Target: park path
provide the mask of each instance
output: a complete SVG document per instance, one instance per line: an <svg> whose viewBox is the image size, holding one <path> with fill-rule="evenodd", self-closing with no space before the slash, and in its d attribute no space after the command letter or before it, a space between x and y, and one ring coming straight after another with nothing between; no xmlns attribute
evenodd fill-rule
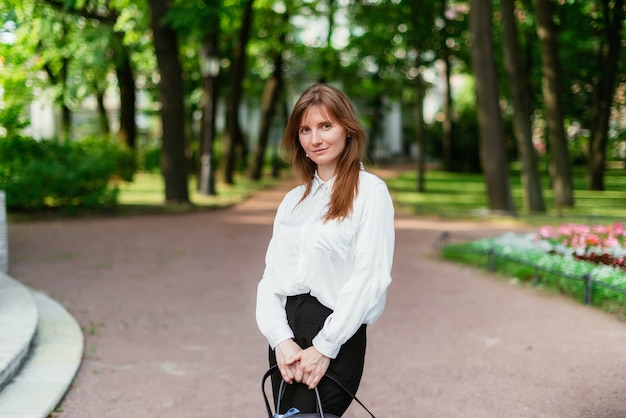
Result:
<svg viewBox="0 0 626 418"><path fill-rule="evenodd" d="M43 291L62 303L84 328L86 349L82 366L56 417L60 418L265 417L259 383L266 366L267 347L254 321L255 294L275 209L289 184L285 183L232 208L210 212L94 219L56 220L9 224L10 274L26 284ZM504 224L442 221L397 213L396 253L387 309L381 320L369 328L366 369L359 396L379 418L452 417L626 417L626 325L612 316L561 297L518 287L476 269L440 261L433 246L442 230L450 232L454 241L504 233L512 227ZM368 416L354 404L345 416L354 418Z"/></svg>

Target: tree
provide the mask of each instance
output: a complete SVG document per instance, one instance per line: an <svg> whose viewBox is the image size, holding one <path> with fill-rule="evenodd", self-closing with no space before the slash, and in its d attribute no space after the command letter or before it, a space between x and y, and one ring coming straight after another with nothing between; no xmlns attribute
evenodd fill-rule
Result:
<svg viewBox="0 0 626 418"><path fill-rule="evenodd" d="M203 91L202 122L201 136L200 159L198 178L198 192L207 195L216 195L215 176L215 161L213 147L216 130L215 123L218 94L217 82L219 73L219 41L220 25L218 9L213 9L209 13L203 47L200 52L203 81ZM206 6L209 7L210 0L206 0Z"/></svg>
<svg viewBox="0 0 626 418"><path fill-rule="evenodd" d="M241 158L242 162L245 162L246 155L245 148L245 142L239 121L239 111L243 90L243 80L245 75L246 61L246 49L250 36L250 28L252 24L253 4L255 0L245 0L244 13L240 29L240 36L234 54L230 71L230 84L231 90L227 100L227 124L224 142L225 156L225 163L224 168L226 184L234 184L234 172L238 154Z"/></svg>
<svg viewBox="0 0 626 418"><path fill-rule="evenodd" d="M246 121L239 120L243 102L250 109L262 107L262 117L251 175L260 176L275 106L288 106L289 95L281 96L280 88L287 92L321 79L342 87L355 102L369 134L369 156L375 158L385 151L385 117L390 105L404 109L402 157L410 156L411 145L419 144L418 176L423 189L427 151L442 161L445 169L466 169L471 159L471 169L480 168L477 123L473 93L451 89L453 75L473 83L467 32L469 0L444 0L437 2L396 1L386 0L365 2L290 0L168 0L161 22L177 40L179 66L168 75L162 57L155 59L151 51L162 50L162 38L149 36L149 2L122 0L0 0L3 9L20 15L21 30L33 32L31 36L20 38L20 47L31 60L6 59L14 71L25 70L27 84L37 91L56 92L59 104L66 107L65 118L89 96L98 98L103 132L108 124L102 99L112 74L116 74L121 103L120 136L132 145L134 136L134 104L135 80L154 102L158 83L164 106L176 117L164 119L163 166L168 190L181 185L188 169L185 152L198 157L199 190L213 193L213 142L222 137L215 126L215 105L218 96L226 103L227 115L222 157L227 182L232 182L236 170L245 169L247 147L254 148L244 136ZM553 186L562 189L562 165L569 166L568 146L581 144L574 154L577 162L589 157L589 172L602 173L606 151L606 120L616 113L609 86L625 77L617 51L623 0L588 0L584 2L537 2L557 7L558 15L552 16L554 36L559 35L559 51L545 52L560 65L562 89L540 88L524 87L531 98L518 97L524 85L539 86L542 68L554 68L549 60L543 66L531 59L540 54L535 21L541 26L540 6L528 11L516 25L526 36L532 28L533 42L507 41L508 33L515 40L515 32L492 33L493 62L517 69L510 81L496 73L503 103L512 103L516 110L512 115L519 148L526 207L541 207L532 203L534 170L526 158L533 155L529 141L529 115L550 118L550 129L546 129ZM181 87L174 102L165 100L163 81L176 72L181 80L166 84ZM577 141L564 142L563 151L555 137L576 125L581 127ZM432 124L425 118L432 102L423 102L423 97L431 98L434 91L442 99ZM289 23L280 22L280 9L289 10ZM588 155L585 145L587 128L593 132ZM530 1L516 1L517 11L524 11ZM211 76L210 69L226 69L223 75ZM510 0L506 0L502 9L507 20ZM40 77L43 66L48 66L50 77ZM560 131L552 125L555 119L562 121ZM526 67L514 61L524 55ZM440 74L436 84L431 82L431 74ZM171 171L183 173L176 182ZM553 107L553 100L560 100L560 110ZM503 29L515 27L506 21ZM520 43L528 49L519 53ZM440 143L426 139L441 138ZM17 48L5 48L15 54ZM20 107L27 110L27 100Z"/></svg>
<svg viewBox="0 0 626 418"><path fill-rule="evenodd" d="M561 68L559 58L559 50L557 40L557 30L553 18L550 0L534 0L537 18L537 33L540 43L542 67L542 87L547 116L548 136L550 159L550 168L554 198L554 203L557 208L570 207L574 205L573 189L566 137L564 128L561 85Z"/></svg>
<svg viewBox="0 0 626 418"><path fill-rule="evenodd" d="M424 4L411 3L411 24L414 34L412 38L415 51L415 57L414 68L417 69L414 81L416 102L415 110L416 124L416 136L418 148L417 187L417 191L422 193L426 191L425 186L426 160L426 130L424 116L424 102L427 86L423 78L421 71L424 64L424 59L425 51L428 47L424 41L424 37L418 35L420 28L424 27L426 22L432 19L434 12L432 7L428 7Z"/></svg>
<svg viewBox="0 0 626 418"><path fill-rule="evenodd" d="M282 25L280 25L280 33L278 38L277 47L274 53L273 70L271 75L266 81L261 104L261 117L259 133L259 138L251 173L251 178L255 180L260 180L262 176L262 171L265 159L265 155L268 143L269 143L270 129L283 89L283 50L285 43L287 33L287 24L289 20L289 15L286 10L281 14Z"/></svg>
<svg viewBox="0 0 626 418"><path fill-rule="evenodd" d="M42 56L48 55L48 59L44 59L42 67L46 73L52 85L56 86L55 102L61 107L61 124L60 133L63 140L69 140L71 137L71 111L68 104L68 74L70 61L72 56L68 33L71 27L65 20L65 16L61 15L54 19L45 22L51 26L55 26L59 29L56 31L51 27L46 28L52 33L57 32L57 36L52 38L40 37L38 44L38 53ZM53 53L48 54L45 53L48 49ZM55 13L49 12L52 16Z"/></svg>
<svg viewBox="0 0 626 418"><path fill-rule="evenodd" d="M501 0L504 63L510 86L513 105L514 109L513 120L515 135L522 165L521 176L525 209L530 212L545 212L545 206L542 191L536 155L532 140L532 130L529 75L523 57L519 42L517 29L515 21L515 9L514 0Z"/></svg>
<svg viewBox="0 0 626 418"><path fill-rule="evenodd" d="M191 117L186 126L190 133L189 149L197 151L198 161L191 160L191 165L197 176L197 190L201 195L217 195L215 173L217 160L214 150L217 134L216 122L221 76L221 61L223 52L222 39L225 35L225 27L222 17L231 17L232 11L227 7L234 7L231 3L223 0L171 0L167 16L167 22L171 29L176 32L180 47L181 75L184 79L184 98L187 105L184 112ZM200 121L196 115L201 115ZM192 152L193 157L197 153Z"/></svg>
<svg viewBox="0 0 626 418"><path fill-rule="evenodd" d="M125 45L123 40L124 36L123 32L116 30L113 34L111 41L112 50L114 51L113 59L118 82L120 97L120 118L119 129L117 134L120 139L132 149L136 147L137 130L136 117L136 85L129 50Z"/></svg>
<svg viewBox="0 0 626 418"><path fill-rule="evenodd" d="M470 41L472 64L476 81L476 93L478 120L480 128L481 141L480 148L481 161L487 187L488 200L490 209L511 213L515 213L510 187L508 169L504 144L503 125L499 104L499 97L493 53L491 22L492 11L490 3L483 0L471 0L470 23Z"/></svg>
<svg viewBox="0 0 626 418"><path fill-rule="evenodd" d="M161 108L162 144L161 161L165 184L165 200L167 204L184 204L189 203L188 185L188 168L186 154L184 91L182 79L182 72L177 41L177 33L164 21L168 11L168 0L150 0L151 12L151 24L154 46L160 77L159 88Z"/></svg>
<svg viewBox="0 0 626 418"><path fill-rule="evenodd" d="M109 48L112 53L112 61L114 65L117 77L120 97L120 121L117 135L129 148L134 149L137 135L136 116L136 87L130 55L128 48L124 43L124 32L115 26L120 16L117 10L112 9L109 4L103 5L99 4L83 3L78 8L75 2L68 3L61 0L45 0L48 4L62 13L79 16L87 19L97 21L107 26L108 33L101 29L100 36L108 39ZM106 118L106 111L103 105L99 100L100 118ZM96 90L95 95L103 95L103 88ZM99 55L93 54L94 58Z"/></svg>
<svg viewBox="0 0 626 418"><path fill-rule="evenodd" d="M442 0L441 3L440 17L442 24L439 34L439 47L440 55L443 66L443 80L444 90L441 95L442 105L442 160L444 170L452 171L452 159L454 142L453 141L453 111L451 77L451 68L450 49L447 44L448 40L448 19L446 15L447 5L447 0Z"/></svg>
<svg viewBox="0 0 626 418"><path fill-rule="evenodd" d="M624 0L601 0L603 23L601 30L603 36L600 40L600 47L598 53L598 60L601 64L602 72L597 76L593 99L589 155L590 190L604 190L604 175L608 138L609 122L615 89L615 82L618 70L622 39L621 35L624 16Z"/></svg>
<svg viewBox="0 0 626 418"><path fill-rule="evenodd" d="M415 42L427 42L430 26L426 17L419 16L419 25L413 22L412 9L413 3L404 2L397 4L390 2L355 2L350 8L352 24L350 28L350 40L347 46L337 53L339 65L333 77L340 79L348 95L357 99L363 110L362 114L367 126L369 121L368 144L368 160L376 162L380 150L385 150L382 140L385 136L383 129L384 117L389 103L402 103L403 108L409 109L406 114L410 113L407 131L414 132L413 125L417 105L416 72L420 70L416 63ZM408 156L411 144L416 140L414 135L406 135L403 139L403 152ZM420 49L422 61L427 52L424 45Z"/></svg>

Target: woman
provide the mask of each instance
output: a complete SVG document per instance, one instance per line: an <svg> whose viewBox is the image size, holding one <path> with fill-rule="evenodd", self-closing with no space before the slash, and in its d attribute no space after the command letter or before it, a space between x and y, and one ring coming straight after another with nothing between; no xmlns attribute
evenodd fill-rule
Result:
<svg viewBox="0 0 626 418"><path fill-rule="evenodd" d="M340 91L328 85L317 84L308 88L298 100L287 123L282 146L303 184L288 192L277 210L273 231L266 255L266 268L258 286L256 316L259 329L268 340L270 365L278 365L281 374L273 376L272 383L276 403L281 376L288 384L280 404L280 414L294 406L303 413L316 411L316 400L313 389L318 387L325 413L342 416L353 399L328 379L321 380L327 371L332 372L347 388L356 393L363 372L366 343L366 326L376 321L383 312L390 276L394 247L394 209L387 187L382 180L365 170L361 162L366 146L366 138L350 100Z"/></svg>

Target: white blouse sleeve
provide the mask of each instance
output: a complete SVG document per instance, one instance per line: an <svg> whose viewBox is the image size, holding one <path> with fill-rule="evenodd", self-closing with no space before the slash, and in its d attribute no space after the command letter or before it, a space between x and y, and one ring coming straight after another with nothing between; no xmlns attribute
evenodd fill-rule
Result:
<svg viewBox="0 0 626 418"><path fill-rule="evenodd" d="M274 222L272 238L269 243L265 259L266 264L264 272L257 289L256 319L258 327L261 332L266 338L272 350L280 343L288 339L294 338L294 334L289 325L287 320L285 308L286 304L286 296L280 295L275 289L276 282L274 274L277 258L275 241L277 226L280 222L281 217L284 210L285 201L282 202L277 211Z"/></svg>
<svg viewBox="0 0 626 418"><path fill-rule="evenodd" d="M393 203L385 184L381 181L369 190L358 192L365 193L363 207L358 226L355 254L350 277L340 290L334 311L327 319L322 329L313 340L313 344L319 352L333 359L337 356L342 345L353 336L362 324L371 324L381 316L385 306L386 290L391 282L391 276L395 239Z"/></svg>

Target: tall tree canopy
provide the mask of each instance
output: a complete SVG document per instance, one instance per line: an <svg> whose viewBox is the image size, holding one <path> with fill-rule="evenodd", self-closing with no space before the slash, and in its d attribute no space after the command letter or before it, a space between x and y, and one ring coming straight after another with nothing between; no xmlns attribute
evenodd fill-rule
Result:
<svg viewBox="0 0 626 418"><path fill-rule="evenodd" d="M167 202L188 202L187 177L197 173L202 192L214 193L215 166L220 166L225 180L234 183L236 172L251 165L250 176L260 179L268 150L275 154L282 123L295 96L310 83L322 80L340 86L353 98L370 136L368 160L379 163L394 159L419 158L418 189L427 192L424 180L426 162L440 163L445 170L483 170L493 207L510 209L504 186L494 197L492 181L508 177L508 161L520 158L526 211L543 211L537 172L543 161L549 161L555 206L572 206L571 165L586 164L590 175L590 188L601 189L606 160L625 159L622 110L626 75L622 49L624 0L594 0L567 2L504 0L482 16L474 32L502 26L504 32L492 31L492 56L475 57L468 25L470 12L487 4L460 0L421 3L408 0L347 1L265 0L84 0L0 0L2 104L0 108L1 136L21 131L27 121L29 105L35 98L50 97L62 122L56 136L75 139L78 134L76 113L88 99L97 103L99 131L104 135L110 130L129 145L144 148L152 132L159 137ZM504 150L487 156L483 137L482 158L478 160L479 132L485 129L485 120L499 120ZM401 114L393 128L400 133L401 147L390 154L390 114ZM475 62L478 58L493 71L494 81L486 84ZM161 121L147 132L146 116L156 111ZM474 106L474 87L480 100L490 96L489 109ZM111 95L118 97L116 110L108 108Z"/></svg>

